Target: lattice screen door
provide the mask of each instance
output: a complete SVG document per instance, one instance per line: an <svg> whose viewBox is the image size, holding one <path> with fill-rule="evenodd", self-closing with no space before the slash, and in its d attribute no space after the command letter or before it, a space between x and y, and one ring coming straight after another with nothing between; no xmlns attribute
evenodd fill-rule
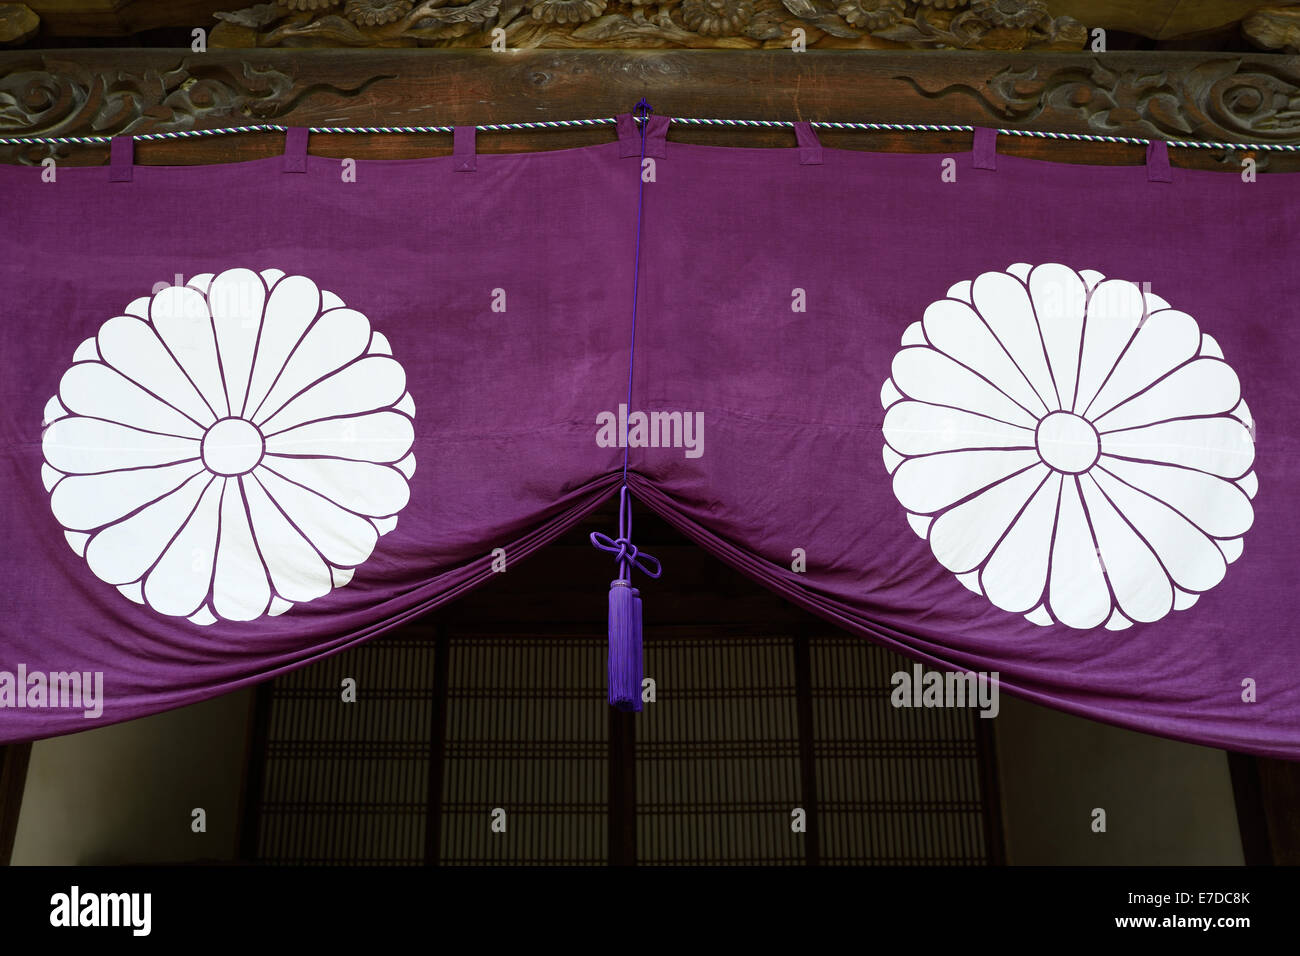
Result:
<svg viewBox="0 0 1300 956"><path fill-rule="evenodd" d="M245 858L277 864L398 864L982 864L1001 861L1001 837L988 722L966 709L896 709L889 705L890 675L911 663L790 609L777 598L699 553L665 528L646 521L639 532L659 535L656 553L675 550L684 590L650 595L646 633L646 674L656 680L657 700L638 715L619 715L605 704L604 639L598 626L492 623L492 616L564 617L544 602L558 565L586 562L580 531L565 539L556 560L520 569L497 593L470 598L459 612L420 622L263 686L260 693L242 842ZM593 592L591 607L575 597L569 616L599 623L600 572L563 575L574 594ZM341 702L344 678L356 680L357 702ZM803 809L807 830L794 833L792 812Z"/></svg>

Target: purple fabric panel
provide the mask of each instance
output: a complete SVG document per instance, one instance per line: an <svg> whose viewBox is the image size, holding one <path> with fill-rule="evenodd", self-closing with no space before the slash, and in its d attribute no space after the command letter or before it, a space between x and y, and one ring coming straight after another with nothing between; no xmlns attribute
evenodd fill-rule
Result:
<svg viewBox="0 0 1300 956"><path fill-rule="evenodd" d="M616 130L620 144L620 154L623 158L640 157L642 152L641 129L631 114L619 114L616 118ZM666 136L671 122L669 117L650 114L646 128L644 154L649 157L662 158L666 155Z"/></svg>
<svg viewBox="0 0 1300 956"><path fill-rule="evenodd" d="M476 171L476 127L459 126L454 128L454 140L453 155L456 159L455 167L457 172L471 172Z"/></svg>
<svg viewBox="0 0 1300 956"><path fill-rule="evenodd" d="M795 130L797 143L800 150L800 164L805 165L820 165L822 161L822 149L820 141L815 131L809 122L795 122Z"/></svg>
<svg viewBox="0 0 1300 956"><path fill-rule="evenodd" d="M617 487L622 452L594 442L594 411L615 406L626 382L627 319L634 233L636 168L618 160L618 144L558 153L478 157L475 176L454 175L455 157L356 163L356 182L345 182L340 161L308 156L306 175L283 175L282 157L206 168L137 167L131 189L106 189L110 168L59 168L57 183L41 183L40 168L0 167L0 197L9 227L0 232L0 285L8 291L0 316L5 338L0 379L3 450L0 520L6 535L0 570L9 585L0 599L0 671L104 671L104 716L92 721L69 709L0 709L0 742L80 731L203 700L321 658L410 618L491 579L491 550L504 547L509 566L565 531ZM402 370L414 413L409 501L348 581L281 614L199 625L134 602L97 576L69 544L42 480L42 417L77 355L82 365L106 347L102 326L163 283L244 267L306 277L370 321L370 363L388 349ZM373 501L369 471L342 491ZM352 336L359 320L350 313L339 318L337 342ZM83 399L91 413L114 417L111 400ZM517 202L524 183L530 198L526 213Z"/></svg>
<svg viewBox="0 0 1300 956"><path fill-rule="evenodd" d="M134 155L134 138L130 136L116 136L111 139L110 150L110 169L109 176L110 182L132 182Z"/></svg>
<svg viewBox="0 0 1300 956"><path fill-rule="evenodd" d="M1169 183L1173 181L1167 142L1154 140L1148 143L1146 150L1146 161L1149 181L1154 182Z"/></svg>
<svg viewBox="0 0 1300 956"><path fill-rule="evenodd" d="M723 560L836 624L936 666L998 672L1005 690L1073 713L1165 736L1274 756L1300 757L1300 642L1294 640L1299 430L1292 412L1300 331L1286 314L1300 287L1293 208L1300 178L1170 170L1168 183L1150 181L1147 167L1090 167L1001 157L992 176L958 153L955 183L941 179L943 157L822 149L822 165L800 168L807 149L727 149L662 142L667 119L652 117L647 155L661 155L645 197L633 410L703 416L703 446L630 448L630 482L637 498ZM34 168L0 167L0 198L12 228L0 233L2 442L0 671L104 671L107 702L98 722L62 709L0 709L0 742L67 733L199 701L320 659L490 581L493 547L514 562L556 537L618 488L623 449L596 444L596 417L624 401L638 168L617 143L550 153L478 156L476 176L455 175L457 158L357 162L355 183L338 160L306 156L306 175L285 176L282 157L217 167L136 167L131 188L106 189L110 168L60 169L52 185ZM207 302L233 274L280 293L285 274L329 292L311 314L334 330L310 354L370 369L337 392L291 391L322 415L287 448L283 424L252 410L272 465L295 476L318 466L320 442L360 441L374 468L304 478L376 518L374 546L323 593L241 619L228 602L206 626L158 609L171 595L131 590L137 539L123 534L101 548L75 530L135 485L61 497L60 488L119 439L70 420L121 417L123 398L95 374L146 352L122 347L147 321L164 328L175 274L203 287L174 297ZM242 342L258 362L297 313L282 302L259 327L224 324L221 374L238 382ZM204 467L240 458L249 446L204 423ZM416 469L398 480L399 463L405 415ZM222 511L221 540L238 542L239 510ZM1242 702L1242 681L1258 682L1257 702ZM793 549L807 551L807 571L791 570ZM870 197L870 215L854 210L851 197ZM1029 506L1054 489L1049 509Z"/></svg>
<svg viewBox="0 0 1300 956"><path fill-rule="evenodd" d="M307 127L291 127L286 130L283 163L283 171L287 173L307 173L307 160L310 131Z"/></svg>
<svg viewBox="0 0 1300 956"><path fill-rule="evenodd" d="M677 448L634 448L635 495L717 556L787 597L840 625L938 666L999 672L1004 690L1096 720L1203 744L1290 758L1300 756L1300 643L1294 636L1300 601L1292 581L1300 532L1293 489L1300 466L1300 433L1293 413L1300 328L1286 314L1300 289L1296 226L1281 213L1300 200L1300 177L1274 174L1246 184L1236 175L1174 169L1171 184L1149 182L1145 166L1091 167L999 156L997 176L974 170L971 154L957 155L957 182L941 182L941 157L824 150L824 166L800 172L797 192L789 188L799 151L726 149L671 143L646 200L645 276L637 350L637 409L704 414L705 443L698 459ZM900 494L916 505L922 481L965 480L981 462L966 456L913 467L921 440L944 444L944 433L896 424L890 437L912 454L886 463L884 389L904 369L897 354L952 344L958 322L1034 322L1033 313L989 306L998 289L1024 284L1005 271L1017 263L1052 264L1137 283L1191 317L1207 336L1195 361L1221 383L1215 343L1235 373L1257 429L1258 453L1241 485L1259 481L1241 551L1219 580L1190 574L1205 589L1191 608L1150 612L1151 600L1125 592L1125 601L1157 619L1115 630L1061 623L1093 614L1065 571L1044 625L1025 619L1033 606L1005 609L955 576L970 563L980 588L980 557L999 535L978 547L979 515L943 525L947 537L936 546L924 514L913 529ZM1219 406L1235 403L1229 385L1206 387L1184 380L1157 417L1207 416L1243 447L1214 450L1186 433L1148 436L1155 454L1173 454L1235 474L1252 455L1246 429ZM1154 369L1186 345L1187 322L1169 314L1145 320L1158 338L1136 367ZM1215 545L1193 535L1174 548L1162 537L1159 557L1187 580L1187 557ZM1195 501L1197 520L1213 524L1231 553L1241 516ZM1108 583L1126 588L1145 579L1130 567L1135 555L1111 547ZM956 372L910 377L901 397L950 385ZM1043 564L1026 549L1008 577L1030 580ZM980 315L964 306L960 284L994 273L976 286ZM1127 495L1121 513L1142 521L1150 509ZM1020 374L993 354L967 350L966 356ZM870 197L870 214L845 211L849 197ZM1235 487L1214 486L1235 508L1247 499ZM790 569L795 548L807 551L806 573ZM1258 701L1242 702L1246 679L1258 682ZM919 324L953 290L954 301L935 310L932 329ZM974 506L992 517L1006 502ZM998 381L1021 397L1027 383ZM1061 531L1062 569L1072 539ZM1112 522L1107 542L1125 532ZM1035 304L1048 320L1047 296ZM1098 334L1109 326L1097 309Z"/></svg>
<svg viewBox="0 0 1300 956"><path fill-rule="evenodd" d="M973 132L972 155L972 163L974 168L992 170L996 169L996 153L997 131L991 128L977 127Z"/></svg>

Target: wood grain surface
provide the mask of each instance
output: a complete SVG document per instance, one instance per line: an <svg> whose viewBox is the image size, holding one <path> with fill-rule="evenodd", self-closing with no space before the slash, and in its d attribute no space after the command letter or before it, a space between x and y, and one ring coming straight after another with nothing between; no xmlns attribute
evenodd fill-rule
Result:
<svg viewBox="0 0 1300 956"><path fill-rule="evenodd" d="M209 52L145 49L0 52L0 136L121 134L270 123L305 126L344 126L478 124L609 116L628 111L644 95L660 115L760 119L978 125L1157 138L1300 144L1300 57L1264 54L1248 56L1194 53L1029 54L826 51L598 51L266 50ZM279 134L246 135L138 144L137 162L170 165L235 161L272 155L282 148ZM450 135L314 135L314 155L404 159L450 152ZM998 148L1005 153L1071 162L1138 163L1144 158L1138 146L1002 138ZM825 145L860 149L939 152L969 149L969 133L822 132ZM611 127L554 131L483 133L478 148L485 153L553 149L610 141ZM764 147L794 145L790 130L675 128L674 141ZM0 146L0 161L33 163L50 154L69 164L103 164L107 146ZM1174 165L1240 171L1242 150L1174 150ZM1300 170L1300 157L1270 152L1258 157L1260 171Z"/></svg>

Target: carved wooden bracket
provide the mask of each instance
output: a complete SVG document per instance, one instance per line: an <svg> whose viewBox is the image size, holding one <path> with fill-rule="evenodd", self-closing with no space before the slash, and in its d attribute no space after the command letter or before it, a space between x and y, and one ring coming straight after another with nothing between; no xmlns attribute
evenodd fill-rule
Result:
<svg viewBox="0 0 1300 956"><path fill-rule="evenodd" d="M15 46L25 42L35 35L40 25L40 19L27 5L15 3L0 3L0 46Z"/></svg>
<svg viewBox="0 0 1300 956"><path fill-rule="evenodd" d="M1294 53L1300 52L1300 7L1286 6L1260 8L1253 13L1242 22L1242 31L1252 42L1263 49Z"/></svg>
<svg viewBox="0 0 1300 956"><path fill-rule="evenodd" d="M608 116L627 111L644 94L661 115L982 125L1162 138L1300 144L1300 56L1160 53L962 54L756 51L740 56L721 51L519 51L319 50L213 51L203 55L168 50L0 52L0 136L144 133L272 122L308 126L442 125ZM963 148L969 134L826 134L827 145L923 150ZM606 141L609 130L587 129L547 133L494 134L479 138L486 151L550 148ZM365 149L366 156L428 155L432 138L324 137L312 149ZM739 145L786 145L784 131L684 129L672 137ZM217 141L224 159L253 158L275 148L274 137L234 136L208 141L207 162ZM1174 161L1184 166L1238 165L1238 150L1179 150ZM1140 147L1070 147L1095 161L1140 161ZM196 142L142 144L141 161L173 162ZM1058 157L1065 144L1021 139L999 147L1026 155ZM0 161L31 163L51 153L51 147L0 145ZM102 162L107 150L67 146L54 153L72 162ZM1260 168L1297 169L1291 154L1262 154Z"/></svg>

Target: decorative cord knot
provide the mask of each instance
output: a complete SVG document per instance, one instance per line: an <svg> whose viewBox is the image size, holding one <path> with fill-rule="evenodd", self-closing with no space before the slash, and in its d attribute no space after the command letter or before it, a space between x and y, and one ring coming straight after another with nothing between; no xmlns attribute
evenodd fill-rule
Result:
<svg viewBox="0 0 1300 956"><path fill-rule="evenodd" d="M628 537L621 536L613 539L600 532L592 532L589 537L594 547L613 554L621 566L630 565L652 579L658 579L662 572L660 561L649 554L641 553Z"/></svg>

